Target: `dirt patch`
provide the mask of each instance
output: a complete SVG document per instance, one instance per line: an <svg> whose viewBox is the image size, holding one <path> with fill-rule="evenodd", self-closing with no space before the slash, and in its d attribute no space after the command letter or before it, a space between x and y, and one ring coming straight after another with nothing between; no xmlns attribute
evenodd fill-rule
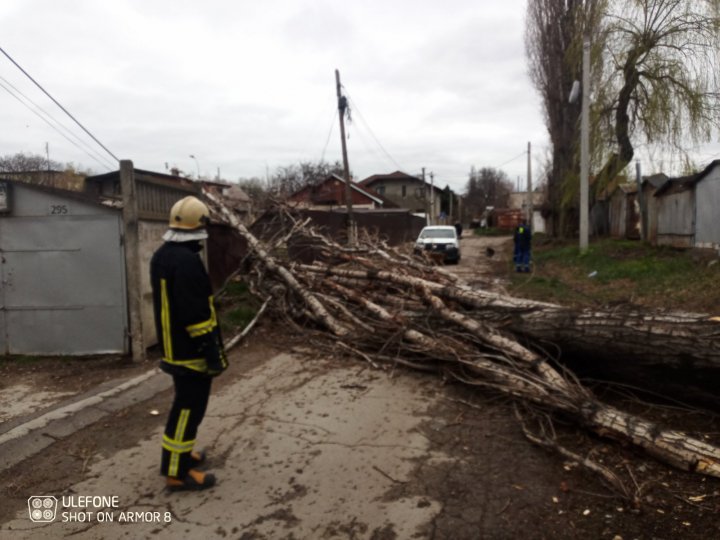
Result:
<svg viewBox="0 0 720 540"><path fill-rule="evenodd" d="M68 400L104 384L130 378L146 371L157 364L157 357L151 353L150 359L142 363L133 363L126 358L117 356L71 357L34 357L20 356L0 357L0 423L38 412L61 401Z"/></svg>
<svg viewBox="0 0 720 540"><path fill-rule="evenodd" d="M470 286L494 290L503 289L508 285L507 272L509 262L512 258L512 239L507 237L484 237L475 235L467 232L461 239L462 259L458 265L446 266L446 269L466 281Z"/></svg>
<svg viewBox="0 0 720 540"><path fill-rule="evenodd" d="M720 484L717 480L671 469L629 448L599 439L571 424L556 423L558 440L561 444L610 468L624 478L632 477L638 484L631 484L635 502L614 496L597 476L551 452L532 446L524 437L510 402L475 389L457 385L448 389L444 405L437 410L436 420L423 427L434 451L445 453L455 459L418 467L411 483L396 487L389 496L418 494L443 501L442 509L425 532L427 538L441 539L462 538L536 538L559 539L596 538L716 538L720 532ZM686 422L688 415L646 406L645 412L672 425ZM696 418L695 425L718 426L717 418Z"/></svg>

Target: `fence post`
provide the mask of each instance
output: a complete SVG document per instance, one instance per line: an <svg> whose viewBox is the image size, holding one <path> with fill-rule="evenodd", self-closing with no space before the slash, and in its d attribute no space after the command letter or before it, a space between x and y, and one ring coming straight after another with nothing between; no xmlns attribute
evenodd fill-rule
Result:
<svg viewBox="0 0 720 540"><path fill-rule="evenodd" d="M133 362L139 362L146 359L145 353L142 320L142 301L140 271L138 207L137 202L133 162L131 160L120 160L120 180L123 206L122 211L126 274L131 353Z"/></svg>

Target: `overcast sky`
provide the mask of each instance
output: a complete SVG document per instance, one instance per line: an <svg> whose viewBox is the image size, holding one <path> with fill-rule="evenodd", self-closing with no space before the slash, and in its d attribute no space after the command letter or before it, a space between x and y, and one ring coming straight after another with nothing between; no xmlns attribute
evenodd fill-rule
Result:
<svg viewBox="0 0 720 540"><path fill-rule="evenodd" d="M365 0L354 2L294 0L105 0L1 0L0 5L0 46L118 158L133 160L136 168L166 172L166 164L192 175L215 176L234 181L241 177L265 177L267 171L302 161L341 160L334 71L338 68L352 111L348 142L350 168L356 179L400 169L411 174L434 171L436 184L462 190L471 166L502 168L514 182L525 182L527 142L533 143L533 176L537 176L548 143L540 101L527 76L523 38L526 0ZM118 168L115 160L86 136L5 57L0 55L1 156L20 152L44 155L47 142L52 161L71 162L99 173ZM47 112L82 140L82 144L61 128L53 129L42 119Z"/></svg>

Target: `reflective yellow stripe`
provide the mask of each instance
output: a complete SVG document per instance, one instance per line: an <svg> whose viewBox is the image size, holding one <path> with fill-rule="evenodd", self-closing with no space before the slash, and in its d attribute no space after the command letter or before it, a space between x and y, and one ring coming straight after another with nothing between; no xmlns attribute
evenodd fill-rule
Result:
<svg viewBox="0 0 720 540"><path fill-rule="evenodd" d="M161 279L161 320L164 355L166 359L172 360L173 356L172 345L170 310L167 291L167 283L165 279Z"/></svg>
<svg viewBox="0 0 720 540"><path fill-rule="evenodd" d="M173 442L182 441L185 431L190 413L190 409L181 409L176 426ZM168 449L171 453L168 475L172 477L176 477L178 473L180 456L181 451L177 450ZM165 435L163 438L163 443L165 443Z"/></svg>
<svg viewBox="0 0 720 540"><path fill-rule="evenodd" d="M179 359L175 359L164 357L163 361L168 364L182 367L196 371L201 372L207 371L206 361L204 358L186 359L183 360Z"/></svg>
<svg viewBox="0 0 720 540"><path fill-rule="evenodd" d="M184 433L187 426L187 422L190 414L190 409L181 409L176 428L174 439L177 440L183 440Z"/></svg>
<svg viewBox="0 0 720 540"><path fill-rule="evenodd" d="M186 326L186 329L192 338L194 338L209 333L217 326L217 318L214 306L214 299L212 295L208 298L211 315L209 319L198 323Z"/></svg>
<svg viewBox="0 0 720 540"><path fill-rule="evenodd" d="M177 477L178 473L180 453L171 453L169 468L168 471L168 475L172 477Z"/></svg>
<svg viewBox="0 0 720 540"><path fill-rule="evenodd" d="M191 337L195 338L196 337L212 332L214 326L211 319L197 324L196 324L185 327Z"/></svg>
<svg viewBox="0 0 720 540"><path fill-rule="evenodd" d="M163 436L162 447L167 450L171 452L175 452L182 453L190 452L193 448L196 440L186 441L178 441L170 438L164 434Z"/></svg>

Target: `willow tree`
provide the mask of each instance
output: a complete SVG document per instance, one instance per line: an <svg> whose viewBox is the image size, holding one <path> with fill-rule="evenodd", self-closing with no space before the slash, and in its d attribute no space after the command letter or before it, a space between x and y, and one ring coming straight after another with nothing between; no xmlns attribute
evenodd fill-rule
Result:
<svg viewBox="0 0 720 540"><path fill-rule="evenodd" d="M690 145L709 140L720 118L720 104L718 92L718 12L720 0L613 0L605 17L607 48L603 65L602 84L598 86L593 97L598 129L595 147L600 155L602 166L597 174L596 189L602 189L632 161L637 143L657 145L684 153Z"/></svg>
<svg viewBox="0 0 720 540"><path fill-rule="evenodd" d="M551 206L558 208L576 201L579 183L578 148L579 109L566 102L573 80L580 80L582 34L586 31L590 34L592 45L592 136L594 188L596 192L606 187L634 158L636 145L647 145L685 154L689 147L709 139L720 118L720 103L718 99L718 39L720 0L533 0L528 3L526 43L531 76L543 97L553 150L553 166L549 186Z"/></svg>

